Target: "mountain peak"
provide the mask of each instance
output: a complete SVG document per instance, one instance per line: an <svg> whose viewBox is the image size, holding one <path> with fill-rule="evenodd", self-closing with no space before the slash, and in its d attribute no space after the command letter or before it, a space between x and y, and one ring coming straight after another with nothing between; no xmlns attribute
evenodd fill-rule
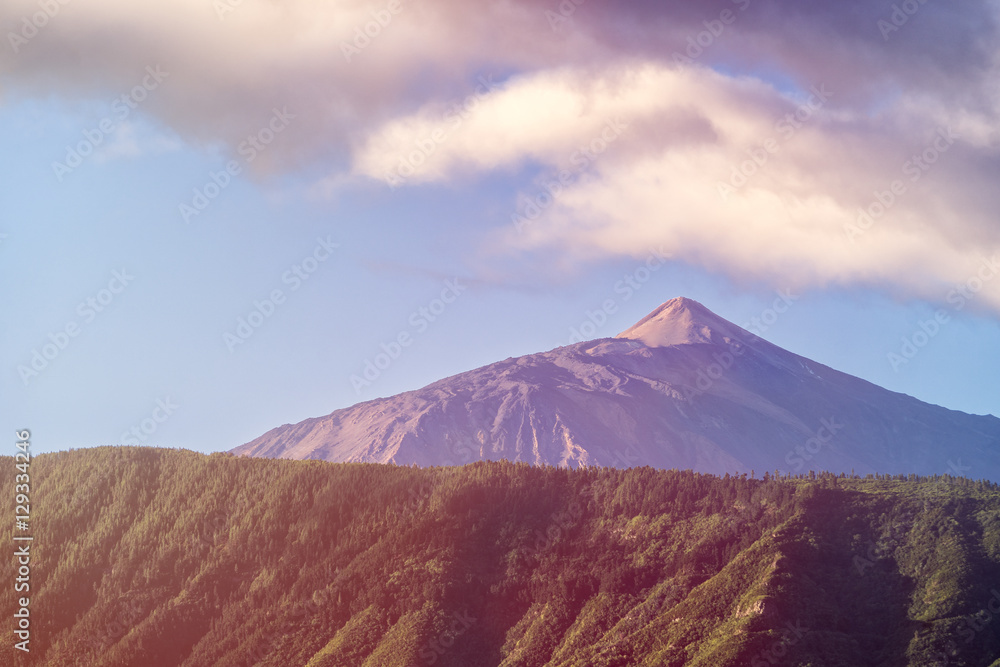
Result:
<svg viewBox="0 0 1000 667"><path fill-rule="evenodd" d="M743 330L714 313L697 301L684 297L678 297L664 303L637 323L615 337L640 341L650 347L667 347L679 345L720 342L724 339L743 339Z"/></svg>
<svg viewBox="0 0 1000 667"><path fill-rule="evenodd" d="M600 340L510 359L446 378L418 390L365 402L292 425L281 426L232 451L236 454L296 459L447 466L499 459L565 467L601 465L685 469L718 474L778 469L795 472L816 470L937 474L948 457L977 461L977 475L1000 481L1000 419L954 413L878 387L767 343L690 299L669 300L619 336L619 342Z"/></svg>

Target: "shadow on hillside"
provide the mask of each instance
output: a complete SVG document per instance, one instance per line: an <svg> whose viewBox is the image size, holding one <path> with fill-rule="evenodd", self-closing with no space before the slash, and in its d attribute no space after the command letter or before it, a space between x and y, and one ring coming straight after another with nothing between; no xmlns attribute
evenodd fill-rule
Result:
<svg viewBox="0 0 1000 667"><path fill-rule="evenodd" d="M790 624L798 630L785 645L785 664L807 664L809 657L825 656L824 665L831 667L869 665L876 667L891 667L908 664L905 658L909 644L920 624L908 618L916 583L912 578L902 574L889 546L880 542L881 530L880 521L891 509L891 501L856 492L830 489L816 489L815 495L804 503L804 511L792 524L784 529L782 551L785 555L775 574L780 613L768 624L779 633L787 631Z"/></svg>

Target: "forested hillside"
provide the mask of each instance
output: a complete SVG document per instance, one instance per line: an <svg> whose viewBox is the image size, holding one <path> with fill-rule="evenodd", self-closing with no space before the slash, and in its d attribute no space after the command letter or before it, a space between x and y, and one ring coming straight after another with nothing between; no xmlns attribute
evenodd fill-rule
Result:
<svg viewBox="0 0 1000 667"><path fill-rule="evenodd" d="M1000 665L1000 492L994 484L953 478L861 479L823 475L792 479L719 477L645 468L567 470L497 462L454 468L421 468L244 458L148 448L109 447L37 456L31 463L31 653L14 650L15 558L0 560L5 628L0 663L50 665L306 665L314 667L707 665L844 665ZM0 474L12 518L15 462L2 458ZM5 522L6 543L13 544L11 522Z"/></svg>

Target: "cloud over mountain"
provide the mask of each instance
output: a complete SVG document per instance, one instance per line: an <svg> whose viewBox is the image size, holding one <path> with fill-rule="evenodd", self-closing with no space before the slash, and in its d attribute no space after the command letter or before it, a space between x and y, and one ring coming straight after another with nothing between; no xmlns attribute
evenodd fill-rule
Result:
<svg viewBox="0 0 1000 667"><path fill-rule="evenodd" d="M492 173L518 175L517 193L510 194L511 212L522 218L538 207L528 224L493 230L508 253L535 251L573 263L585 259L644 255L651 244L711 271L782 287L873 286L889 293L943 302L955 285L974 281L977 306L1000 312L1000 284L989 264L999 254L1000 96L996 5L987 1L873 3L758 0L696 2L493 2L474 6L452 1L333 2L234 0L134 3L112 0L59 4L14 0L0 7L0 79L8 99L37 96L113 98L137 84L145 67L159 64L171 76L141 108L189 142L232 150L266 124L276 106L296 115L287 132L253 166L258 174L319 168L340 188L393 180L401 161L416 156L397 188L452 182L472 189ZM608 122L626 129L605 137Z"/></svg>

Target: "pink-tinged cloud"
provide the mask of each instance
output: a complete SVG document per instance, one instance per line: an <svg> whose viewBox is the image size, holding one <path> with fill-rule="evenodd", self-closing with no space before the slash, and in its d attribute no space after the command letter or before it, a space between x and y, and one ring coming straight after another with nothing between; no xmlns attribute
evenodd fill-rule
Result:
<svg viewBox="0 0 1000 667"><path fill-rule="evenodd" d="M453 0L343 1L333 2L244 0L221 14L212 1L69 1L26 38L40 5L30 0L11 0L0 6L0 79L8 97L34 95L111 98L138 84L147 66L158 65L171 74L142 108L189 143L222 145L235 154L246 137L264 127L277 107L295 115L286 132L252 165L259 174L322 164L338 188L373 180L409 188L442 181L477 187L476 179L498 171L515 175L528 165L543 172L510 199L515 222L496 233L507 252L541 251L555 263L645 253L651 244L713 271L788 286L864 285L940 301L953 285L973 278L1000 249L1000 193L1000 45L995 2L965 0L943 3L875 3L852 0L804 3L787 0L713 0L709 2L458 2ZM999 280L983 282L977 302L1000 312ZM559 192L542 206L538 196L554 183Z"/></svg>
<svg viewBox="0 0 1000 667"><path fill-rule="evenodd" d="M968 173L968 160L989 156L988 136L962 134L970 124L908 102L872 117L835 106L838 92L821 83L791 97L756 79L728 77L706 68L649 64L545 71L513 79L456 118L432 105L380 127L355 155L355 170L398 187L514 167L529 161L549 168L512 205L512 224L499 235L509 250L540 249L578 259L647 255L649 247L663 247L674 256L715 271L799 289L830 285L889 285L893 291L943 302L952 286L976 277L983 260L1000 254L1000 231L995 221L996 194L971 206L966 192L991 193L991 175ZM1000 282L985 283L981 303L1000 311Z"/></svg>

